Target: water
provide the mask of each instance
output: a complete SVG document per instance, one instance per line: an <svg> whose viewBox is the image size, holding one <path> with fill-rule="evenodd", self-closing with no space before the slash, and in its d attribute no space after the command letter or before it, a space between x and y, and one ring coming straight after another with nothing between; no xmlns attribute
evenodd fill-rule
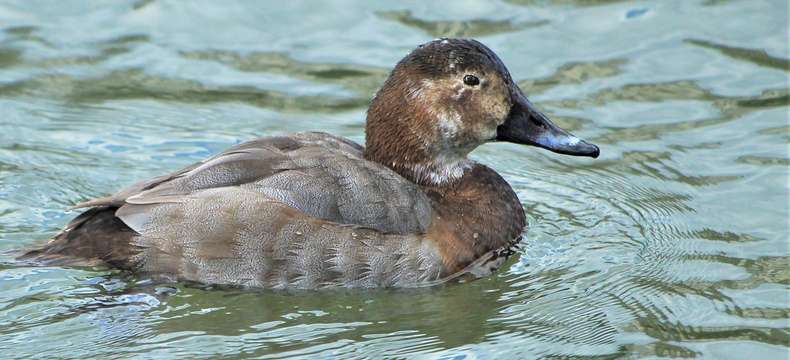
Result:
<svg viewBox="0 0 790 360"><path fill-rule="evenodd" d="M717 0L644 2L579 0L436 3L337 2L335 10L323 3L290 1L269 5L225 1L39 2L21 0L0 2L0 252L0 352L3 358L264 357L349 357L420 356L438 358L678 358L786 359L790 343L788 245L788 179L790 127L788 120L788 2ZM319 129L362 141L365 106L394 63L418 44L438 36L477 36L499 54L532 100L566 128L601 145L602 157L596 160L566 157L512 144L487 144L472 155L495 168L514 186L528 213L530 226L523 248L494 276L474 282L431 289L278 293L266 291L214 290L184 285L159 285L99 268L26 267L6 252L44 241L76 214L63 211L74 202L106 194L134 180L165 173L255 136Z"/></svg>

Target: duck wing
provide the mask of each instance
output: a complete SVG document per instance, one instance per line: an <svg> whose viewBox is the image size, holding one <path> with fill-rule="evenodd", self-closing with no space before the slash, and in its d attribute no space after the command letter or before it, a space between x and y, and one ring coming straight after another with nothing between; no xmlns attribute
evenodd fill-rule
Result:
<svg viewBox="0 0 790 360"><path fill-rule="evenodd" d="M43 249L31 252L28 257L55 259L61 256L104 260L111 265L161 277L205 283L278 288L310 288L330 286L377 287L414 285L440 279L443 274L442 259L434 242L424 237L432 214L430 201L418 187L387 168L364 159L362 147L345 139L322 133L302 133L289 136L262 138L239 144L217 155L170 174L133 184L110 196L81 203L76 207L93 207L74 220Z"/></svg>
<svg viewBox="0 0 790 360"><path fill-rule="evenodd" d="M75 209L102 206L120 206L124 204L126 199L158 186L173 182L181 184L192 182L193 187L203 187L220 186L224 183L234 183L234 176L237 182L245 176L254 176L253 172L257 170L255 166L249 166L239 173L229 169L227 165L245 159L243 155L258 152L259 157L247 156L246 159L263 162L269 161L274 162L279 158L278 153L284 151L288 151L307 146L318 146L347 152L360 157L364 149L357 144L346 139L325 133L308 132L284 136L263 137L235 145L218 154L169 174L140 181L132 184L109 196L88 200L74 205L69 209ZM202 177L212 177L212 180L197 184L196 173L201 173ZM263 154L261 150L268 150L270 154ZM266 176L266 172L261 170L260 175ZM180 179L191 175L191 179Z"/></svg>
<svg viewBox="0 0 790 360"><path fill-rule="evenodd" d="M105 206L116 207L185 201L193 192L211 188L240 187L282 202L313 217L344 224L365 226L389 233L411 234L425 232L431 216L430 202L419 187L387 168L364 159L362 147L348 140L328 134L311 132L285 136L261 138L239 144L217 155L170 174L133 184L110 196L77 204L74 208Z"/></svg>

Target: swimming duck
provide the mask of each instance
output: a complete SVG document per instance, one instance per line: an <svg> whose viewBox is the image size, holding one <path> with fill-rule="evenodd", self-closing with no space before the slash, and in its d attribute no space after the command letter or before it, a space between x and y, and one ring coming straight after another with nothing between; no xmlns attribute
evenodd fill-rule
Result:
<svg viewBox="0 0 790 360"><path fill-rule="evenodd" d="M55 262L65 259L88 259L155 278L211 284L282 289L333 287L406 287L435 284L464 275L484 276L497 268L526 227L524 208L508 183L491 168L466 158L473 149L487 142L503 141L536 146L563 154L598 157L599 148L557 127L528 100L497 55L482 43L469 39L438 39L419 46L398 63L372 101L367 113L365 147L332 134L313 132L259 138L233 146L223 152L175 172L135 183L112 195L79 203L74 208L87 208L43 247L29 252L22 257Z"/></svg>

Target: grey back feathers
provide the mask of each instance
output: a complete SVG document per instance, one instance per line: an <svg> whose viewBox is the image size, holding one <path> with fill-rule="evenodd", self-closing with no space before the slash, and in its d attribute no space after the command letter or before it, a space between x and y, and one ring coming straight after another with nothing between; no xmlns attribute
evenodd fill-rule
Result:
<svg viewBox="0 0 790 360"><path fill-rule="evenodd" d="M432 215L430 201L418 187L384 166L364 160L361 146L347 140L324 133L302 133L289 136L262 138L236 145L222 153L169 175L134 184L109 197L88 201L75 207L116 207L115 216L136 233L129 242L132 252L127 267L154 276L207 283L277 288L312 288L330 286L369 287L412 286L439 279L442 275L442 260L434 243L424 237Z"/></svg>

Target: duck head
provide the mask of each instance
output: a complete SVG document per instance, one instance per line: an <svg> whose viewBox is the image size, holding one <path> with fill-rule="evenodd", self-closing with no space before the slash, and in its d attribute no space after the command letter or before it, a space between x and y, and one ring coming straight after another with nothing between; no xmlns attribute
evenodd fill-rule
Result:
<svg viewBox="0 0 790 360"><path fill-rule="evenodd" d="M555 152L569 155L598 157L599 148L567 132L554 124L530 102L511 77L507 69L496 54L480 42L469 39L438 39L422 45L410 53L398 63L372 101L368 111L366 127L366 159L384 164L410 180L422 185L440 185L460 178L473 163L466 156L479 145L493 141L504 141L540 147Z"/></svg>

